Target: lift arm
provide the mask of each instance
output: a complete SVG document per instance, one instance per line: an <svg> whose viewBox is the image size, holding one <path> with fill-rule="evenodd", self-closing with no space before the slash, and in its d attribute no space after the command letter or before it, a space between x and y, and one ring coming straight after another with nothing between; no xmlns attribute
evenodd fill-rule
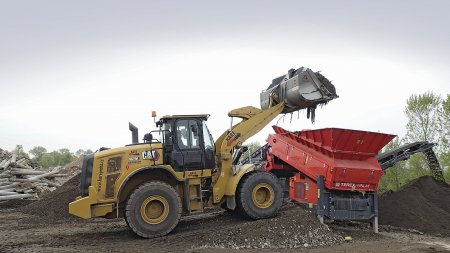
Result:
<svg viewBox="0 0 450 253"><path fill-rule="evenodd" d="M235 148L241 147L244 142L262 129L276 117L281 114L289 113L307 108L309 112L314 111L318 104L325 104L329 101L338 97L334 85L327 79L318 72L315 73L306 67L300 67L302 68L289 70L287 74L283 75L272 80L272 84L260 94L261 109L249 106L236 109L229 112L227 116L241 118L242 121L232 126L217 139L215 145L215 154L218 160L218 167L213 176L213 203L220 203L224 195L233 197L236 186L243 174L252 169L251 165L237 170L233 170L233 157L232 153Z"/></svg>
<svg viewBox="0 0 450 253"><path fill-rule="evenodd" d="M242 119L242 121L234 125L220 136L216 141L215 152L219 162L219 166L213 178L213 203L217 203L220 202L225 193L225 189L228 181L233 176L232 171L232 165L233 161L232 156L232 151L235 147L239 147L249 138L260 131L283 111L284 107L284 103L280 103L267 109L262 110L251 106L241 108L230 111L228 115L231 117L237 117Z"/></svg>

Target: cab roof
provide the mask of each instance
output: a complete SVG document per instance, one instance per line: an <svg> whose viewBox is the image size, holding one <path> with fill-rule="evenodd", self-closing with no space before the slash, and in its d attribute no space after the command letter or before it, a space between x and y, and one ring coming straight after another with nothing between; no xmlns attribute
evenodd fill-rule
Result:
<svg viewBox="0 0 450 253"><path fill-rule="evenodd" d="M163 120L171 119L186 118L197 118L205 120L207 120L210 115L208 114L197 114L193 115L166 115L161 117L160 119Z"/></svg>

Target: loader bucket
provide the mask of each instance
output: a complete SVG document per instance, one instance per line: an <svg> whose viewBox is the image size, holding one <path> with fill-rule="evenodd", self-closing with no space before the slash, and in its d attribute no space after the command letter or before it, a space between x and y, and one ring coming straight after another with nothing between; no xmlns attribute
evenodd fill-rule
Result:
<svg viewBox="0 0 450 253"><path fill-rule="evenodd" d="M325 104L329 101L338 97L334 85L326 78L318 72L315 73L307 68L303 67L296 70L290 69L286 75L273 79L272 84L265 90L261 92L260 97L261 108L266 109L284 101L285 107L282 113L288 113L307 108L311 114L311 118L314 119L314 111L318 104Z"/></svg>

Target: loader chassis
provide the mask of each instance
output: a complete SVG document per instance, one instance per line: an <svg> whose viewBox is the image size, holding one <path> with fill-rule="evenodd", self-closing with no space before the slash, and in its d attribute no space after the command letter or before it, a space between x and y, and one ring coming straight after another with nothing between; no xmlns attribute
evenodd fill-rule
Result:
<svg viewBox="0 0 450 253"><path fill-rule="evenodd" d="M69 205L69 213L82 218L102 217L107 218L124 217L128 225L137 235L148 238L168 234L177 224L181 216L204 212L204 208L223 204L230 210L238 210L242 215L255 219L266 218L275 216L282 203L282 189L276 177L265 171L254 170L254 165L248 164L231 171L231 155L223 152L230 152L237 145L256 132L276 116L282 108L281 104L264 111L253 107L240 110L233 116L239 116L244 113L244 120L233 127L231 132L226 132L217 140L222 142L222 152L217 153L219 149L214 150L215 145L206 126L207 115L179 115L162 117L157 124L160 128L158 134L162 140L151 139L146 143L137 143L120 148L106 149L85 158L82 169L81 188L82 195ZM216 157L220 157L219 168L215 168ZM252 116L264 124L257 124L251 120Z"/></svg>
<svg viewBox="0 0 450 253"><path fill-rule="evenodd" d="M83 218L106 216L105 212L112 212L113 208L119 212L114 215L110 215L106 217L123 216L124 212L125 202L136 188L145 182L154 181L166 182L175 189L184 202L183 214L203 210L202 189L202 185L211 180L212 170L214 166L213 144L205 123L207 115L189 115L162 118L160 122L162 127L161 136L165 141L153 141L149 143L144 143L129 145L125 147L105 150L85 158L83 165L81 183L81 190L82 196L69 206L69 211L73 214ZM179 129L179 136L175 133L173 139L171 129ZM104 211L99 213L98 208ZM184 162L187 166L182 166Z"/></svg>

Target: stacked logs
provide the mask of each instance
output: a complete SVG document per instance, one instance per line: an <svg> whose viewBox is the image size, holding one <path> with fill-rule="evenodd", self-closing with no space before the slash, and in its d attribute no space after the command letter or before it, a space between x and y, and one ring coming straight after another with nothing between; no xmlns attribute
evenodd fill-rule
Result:
<svg viewBox="0 0 450 253"><path fill-rule="evenodd" d="M60 185L55 182L55 177L65 176L58 172L60 167L55 168L51 170L44 170L39 166L26 157L0 149L0 201L19 199L38 199L38 194L45 191L51 191Z"/></svg>

